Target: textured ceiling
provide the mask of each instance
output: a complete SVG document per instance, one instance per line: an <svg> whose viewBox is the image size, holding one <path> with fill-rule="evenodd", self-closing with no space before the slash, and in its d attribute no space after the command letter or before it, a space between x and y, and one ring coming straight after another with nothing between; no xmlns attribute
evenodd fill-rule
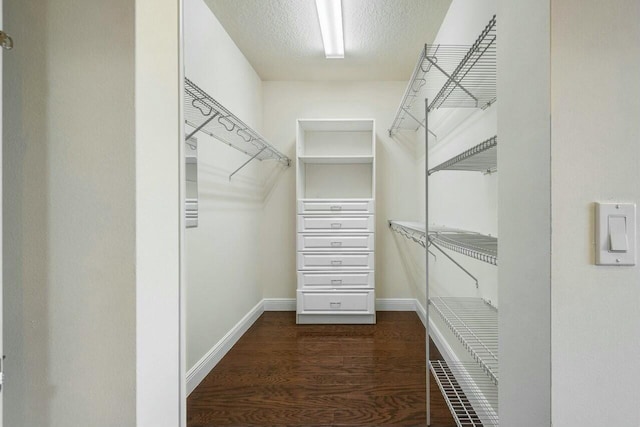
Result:
<svg viewBox="0 0 640 427"><path fill-rule="evenodd" d="M263 80L409 80L421 47L434 39L452 0L343 0L343 17L345 48L345 59L325 59L324 52L314 0L204 0Z"/></svg>

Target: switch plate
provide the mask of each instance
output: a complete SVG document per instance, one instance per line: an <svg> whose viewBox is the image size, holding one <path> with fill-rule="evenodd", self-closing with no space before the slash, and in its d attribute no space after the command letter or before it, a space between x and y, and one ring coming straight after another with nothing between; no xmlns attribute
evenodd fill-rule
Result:
<svg viewBox="0 0 640 427"><path fill-rule="evenodd" d="M603 265L631 266L636 264L636 205L632 203L596 203L596 265Z"/></svg>

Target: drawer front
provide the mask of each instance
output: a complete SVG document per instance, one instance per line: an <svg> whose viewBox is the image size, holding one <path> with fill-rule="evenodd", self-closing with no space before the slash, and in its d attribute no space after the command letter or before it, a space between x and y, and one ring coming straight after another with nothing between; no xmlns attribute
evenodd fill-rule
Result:
<svg viewBox="0 0 640 427"><path fill-rule="evenodd" d="M298 231L303 232L374 232L374 217L369 215L359 216L316 216L298 215Z"/></svg>
<svg viewBox="0 0 640 427"><path fill-rule="evenodd" d="M298 272L298 289L328 289L351 288L374 288L374 271L366 271L358 273L333 273L311 272Z"/></svg>
<svg viewBox="0 0 640 427"><path fill-rule="evenodd" d="M374 291L369 291L342 293L338 292L333 293L321 292L312 292L298 291L298 313L336 312L345 312L374 313L375 309L375 300Z"/></svg>
<svg viewBox="0 0 640 427"><path fill-rule="evenodd" d="M374 250L374 234L349 235L339 234L327 235L305 234L298 234L298 251L370 251Z"/></svg>
<svg viewBox="0 0 640 427"><path fill-rule="evenodd" d="M374 213L374 204L372 200L354 201L298 201L298 214L313 213Z"/></svg>
<svg viewBox="0 0 640 427"><path fill-rule="evenodd" d="M335 253L331 254L313 253L308 253L298 252L297 257L299 270L331 269L335 270L346 269L374 269L374 258L373 253L351 253L347 254Z"/></svg>

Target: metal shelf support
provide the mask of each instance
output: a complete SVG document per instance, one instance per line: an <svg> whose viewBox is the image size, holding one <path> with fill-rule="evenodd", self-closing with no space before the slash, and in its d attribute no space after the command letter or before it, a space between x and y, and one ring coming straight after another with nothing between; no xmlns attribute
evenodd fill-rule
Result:
<svg viewBox="0 0 640 427"><path fill-rule="evenodd" d="M291 163L290 159L275 148L268 141L190 80L185 77L185 123L193 129L186 136L186 141L198 132L202 132L248 155L250 159L229 175L230 179L253 159L264 160L275 160L288 167Z"/></svg>

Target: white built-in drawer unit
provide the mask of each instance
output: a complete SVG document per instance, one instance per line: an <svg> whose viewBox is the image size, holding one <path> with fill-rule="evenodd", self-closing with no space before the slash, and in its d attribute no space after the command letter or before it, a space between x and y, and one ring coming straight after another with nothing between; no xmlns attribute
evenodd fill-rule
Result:
<svg viewBox="0 0 640 427"><path fill-rule="evenodd" d="M338 323L368 324L376 322L374 263L375 231L375 127L372 119L347 119L325 120L298 120L297 135L296 187L297 267L297 323Z"/></svg>
<svg viewBox="0 0 640 427"><path fill-rule="evenodd" d="M374 271L350 272L320 272L298 271L298 282L302 290L334 289L333 290L343 288L373 288L374 282Z"/></svg>
<svg viewBox="0 0 640 427"><path fill-rule="evenodd" d="M354 269L373 269L374 256L373 252L361 253L334 253L330 254L322 253L316 253L298 252L297 261L298 270L320 270L333 269L337 270Z"/></svg>
<svg viewBox="0 0 640 427"><path fill-rule="evenodd" d="M351 201L337 200L333 201L329 200L320 201L300 200L298 203L298 214L319 213L352 213L357 214L370 213L374 213L374 205L373 200Z"/></svg>
<svg viewBox="0 0 640 427"><path fill-rule="evenodd" d="M298 311L302 313L307 312L357 312L365 314L370 314L375 312L375 301L374 290L368 291L332 292L316 292L298 291L299 296L298 303Z"/></svg>
<svg viewBox="0 0 640 427"><path fill-rule="evenodd" d="M363 251L374 251L374 233L358 234L327 234L305 234L299 233L297 245L299 251Z"/></svg>
<svg viewBox="0 0 640 427"><path fill-rule="evenodd" d="M373 232L374 228L374 215L369 215L345 216L329 215L319 215L315 216L311 215L298 215L298 232L304 232Z"/></svg>

